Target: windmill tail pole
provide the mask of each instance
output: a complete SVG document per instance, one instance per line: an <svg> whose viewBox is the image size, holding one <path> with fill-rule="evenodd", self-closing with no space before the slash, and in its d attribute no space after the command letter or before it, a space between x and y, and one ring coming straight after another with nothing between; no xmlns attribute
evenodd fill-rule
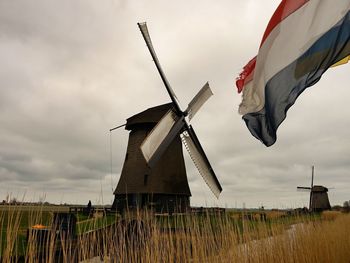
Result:
<svg viewBox="0 0 350 263"><path fill-rule="evenodd" d="M109 130L110 132L119 128L126 126L126 124L122 124L124 125L120 125L116 127L112 128Z"/></svg>

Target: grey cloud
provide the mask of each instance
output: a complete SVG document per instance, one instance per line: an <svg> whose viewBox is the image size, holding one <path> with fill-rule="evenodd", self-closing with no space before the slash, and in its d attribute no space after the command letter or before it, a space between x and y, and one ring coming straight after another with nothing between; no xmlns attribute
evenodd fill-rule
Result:
<svg viewBox="0 0 350 263"><path fill-rule="evenodd" d="M0 199L9 192L21 196L24 192L29 199L46 193L47 200L54 202L69 202L84 203L90 199L94 202L111 202L113 189L120 175L127 143L128 132L122 129L112 132L112 174L110 174L109 129L125 122L126 118L149 107L168 102L168 97L136 24L141 21L147 21L158 56L169 80L184 107L207 80L215 94L203 107L192 123L224 188L222 196L216 201L190 161L186 156L187 171L194 205L215 204L226 206L257 206L263 204L268 207L293 207L307 205L308 194L296 192L296 185L309 184L312 164L317 165L315 182L336 188L330 192L331 202L339 204L348 199L350 138L348 132L350 121L347 100L349 96L347 66L329 70L318 84L306 91L289 111L287 118L278 131L278 142L268 149L251 136L237 112L240 99L234 88L234 80L244 64L256 53L267 21L280 1L276 0L268 4L258 1L223 1L219 3L190 1L167 2L155 0L149 1L88 1L1 1L0 7L0 119Z"/></svg>

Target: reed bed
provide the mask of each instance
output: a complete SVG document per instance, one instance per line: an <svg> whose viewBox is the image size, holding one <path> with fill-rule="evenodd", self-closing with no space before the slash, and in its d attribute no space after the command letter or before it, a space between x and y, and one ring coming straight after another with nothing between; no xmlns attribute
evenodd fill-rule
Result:
<svg viewBox="0 0 350 263"><path fill-rule="evenodd" d="M51 226L50 234L44 237L30 232L26 233L24 221L30 225L41 224L46 217L42 211L38 210L34 212L25 214L19 207L13 207L6 210L0 210L0 255L3 262L88 262L92 259L104 262L235 262L241 263L270 262L349 262L350 256L350 215L341 213L316 217L305 216L269 219L265 221L238 219L229 214L187 214L172 216L155 216L148 212L142 212L130 213L123 217L119 216L108 216L85 219L77 223L77 234L72 237L57 226ZM30 217L24 220L24 216Z"/></svg>

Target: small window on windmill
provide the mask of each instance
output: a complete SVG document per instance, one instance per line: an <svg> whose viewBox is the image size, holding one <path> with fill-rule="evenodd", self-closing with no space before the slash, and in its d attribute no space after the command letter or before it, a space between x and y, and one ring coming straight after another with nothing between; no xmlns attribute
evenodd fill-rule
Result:
<svg viewBox="0 0 350 263"><path fill-rule="evenodd" d="M147 174L145 174L144 177L144 185L147 185L147 183L149 175Z"/></svg>

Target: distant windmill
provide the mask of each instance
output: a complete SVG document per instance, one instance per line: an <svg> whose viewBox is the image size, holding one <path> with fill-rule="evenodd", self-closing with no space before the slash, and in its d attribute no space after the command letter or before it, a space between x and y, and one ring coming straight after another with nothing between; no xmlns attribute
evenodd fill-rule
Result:
<svg viewBox="0 0 350 263"><path fill-rule="evenodd" d="M310 191L309 207L309 211L312 212L320 212L326 210L330 210L331 208L327 193L329 189L325 187L320 185L314 185L314 166L312 166L312 170L311 187L304 187L298 186L297 189L300 190L305 190Z"/></svg>
<svg viewBox="0 0 350 263"><path fill-rule="evenodd" d="M130 130L128 148L120 179L114 192L115 198L112 207L118 211L122 211L129 207L151 207L158 211L185 211L189 206L189 198L191 194L189 188L184 164L181 140L200 174L217 198L221 192L222 188L198 139L191 125L189 125L185 118L191 119L212 94L208 82L204 86L192 100L185 111L181 110L176 97L161 67L153 47L146 23L137 23L172 102L148 109L127 119L125 129Z"/></svg>

